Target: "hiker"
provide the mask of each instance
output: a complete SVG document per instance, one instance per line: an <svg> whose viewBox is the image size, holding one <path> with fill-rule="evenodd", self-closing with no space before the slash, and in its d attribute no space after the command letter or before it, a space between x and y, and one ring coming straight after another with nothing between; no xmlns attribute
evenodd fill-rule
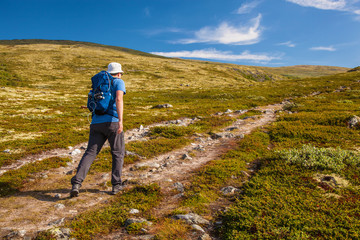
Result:
<svg viewBox="0 0 360 240"><path fill-rule="evenodd" d="M112 190L111 194L114 195L123 189L121 178L125 148L123 126L123 97L126 93L124 81L121 78L123 74L121 64L113 62L108 65L107 72L103 71L101 73L109 74L113 77L112 84L112 94L115 98L115 103L111 106L115 114L107 113L101 115L93 113L90 129L89 139L87 148L78 166L76 175L71 179L72 189L70 193L70 197L77 197L82 183L84 180L88 172L90 167L106 140L109 142L112 156L112 174L111 176Z"/></svg>

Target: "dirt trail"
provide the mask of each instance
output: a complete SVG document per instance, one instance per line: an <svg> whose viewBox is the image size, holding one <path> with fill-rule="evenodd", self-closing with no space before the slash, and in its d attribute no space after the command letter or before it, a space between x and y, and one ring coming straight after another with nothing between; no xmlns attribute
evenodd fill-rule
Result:
<svg viewBox="0 0 360 240"><path fill-rule="evenodd" d="M61 224L66 218L71 218L88 209L106 202L112 196L108 194L111 189L105 186L105 182L110 180L110 174L99 173L88 175L82 186L79 197L70 199L69 194L71 173L76 167L82 155L83 150L76 155L72 155L73 161L69 166L56 169L39 174L44 177L29 185L16 194L11 196L0 198L0 237L6 236L10 232L17 230L26 232L26 236L41 230L45 230ZM256 108L262 111L262 115L256 118L238 119L231 125L220 131L215 139L203 135L195 136L193 143L183 148L160 156L127 166L123 169L123 179L131 183L158 183L164 191L171 189L174 182L181 181L187 178L194 171L208 162L217 158L231 145L235 138L240 138L258 128L268 124L276 119L275 111L280 110L283 105L277 104ZM69 156L70 149L59 149L24 159L9 167L1 169L4 173L9 168L18 168L25 163L53 156ZM136 129L127 131L125 135L127 142L140 139L144 133L143 129L160 124L155 124L144 128ZM181 124L189 123L191 119L182 119ZM84 144L79 144L76 149L85 148ZM231 113L234 117L238 114Z"/></svg>

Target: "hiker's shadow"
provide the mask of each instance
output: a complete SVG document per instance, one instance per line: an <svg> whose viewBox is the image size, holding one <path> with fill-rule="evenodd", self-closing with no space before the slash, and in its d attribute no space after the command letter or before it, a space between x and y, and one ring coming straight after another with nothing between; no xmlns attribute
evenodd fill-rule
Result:
<svg viewBox="0 0 360 240"><path fill-rule="evenodd" d="M13 194L11 194L6 196L2 196L2 198L13 197L32 197L40 201L53 202L61 201L63 200L70 199L70 189L66 188L67 189L61 188L63 189L42 190L28 191L17 191ZM89 189L83 188L85 189L80 189L80 194L83 194L87 192L92 193L97 193L110 194L110 192L109 191L105 191L98 189Z"/></svg>

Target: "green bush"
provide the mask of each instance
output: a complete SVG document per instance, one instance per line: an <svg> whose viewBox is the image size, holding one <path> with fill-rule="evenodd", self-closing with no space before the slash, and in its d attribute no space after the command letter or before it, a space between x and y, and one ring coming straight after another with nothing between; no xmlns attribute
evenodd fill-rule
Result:
<svg viewBox="0 0 360 240"><path fill-rule="evenodd" d="M129 210L133 208L139 209L141 213L145 213L154 207L158 205L162 198L159 185L154 184L143 186L137 186L116 196L107 204L98 209L89 211L81 214L71 221L69 224L72 229L72 237L79 239L101 239L101 237L96 238L95 236L101 234L106 234L114 230L122 227L129 215ZM139 227L139 225L134 225L134 228L128 228L135 231L136 226Z"/></svg>
<svg viewBox="0 0 360 240"><path fill-rule="evenodd" d="M158 126L150 129L149 137L163 137L171 139L187 136L194 133L194 130L183 126L166 126L168 127L162 126Z"/></svg>
<svg viewBox="0 0 360 240"><path fill-rule="evenodd" d="M222 218L223 224L220 231L221 235L221 239L228 240L239 239L324 239L359 239L360 235L359 227L360 225L359 190L354 190L344 189L337 193L343 196L339 198L331 197L324 193L332 193L332 191L322 189L319 184L312 178L314 171L287 164L281 159L277 159L276 156L262 159L263 166L259 171L243 188L243 192L235 203L224 213Z"/></svg>
<svg viewBox="0 0 360 240"><path fill-rule="evenodd" d="M336 149L332 148L317 148L309 144L308 145L304 145L299 149L294 149L284 150L278 151L280 157L286 161L286 163L291 164L299 165L306 168L318 170L331 170L338 173L344 169L347 165L352 166L360 166L360 155L352 151L344 150L338 147Z"/></svg>
<svg viewBox="0 0 360 240"><path fill-rule="evenodd" d="M29 182L30 177L34 177L34 174L45 171L51 169L61 167L65 167L67 163L72 160L69 158L51 157L37 162L29 163L20 168L21 169L10 170L2 175L0 178L0 196L4 196L12 194L22 188L25 184Z"/></svg>

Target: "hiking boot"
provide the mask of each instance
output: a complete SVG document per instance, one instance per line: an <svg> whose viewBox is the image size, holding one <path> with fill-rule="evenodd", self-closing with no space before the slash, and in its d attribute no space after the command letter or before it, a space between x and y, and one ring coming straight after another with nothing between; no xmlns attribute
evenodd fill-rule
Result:
<svg viewBox="0 0 360 240"><path fill-rule="evenodd" d="M116 184L118 185L114 185L112 188L112 190L111 194L114 195L115 195L122 190L123 190L123 186L120 184Z"/></svg>
<svg viewBox="0 0 360 240"><path fill-rule="evenodd" d="M76 197L78 196L81 185L79 184L73 184L72 187L72 191L71 189L70 196L71 198Z"/></svg>

